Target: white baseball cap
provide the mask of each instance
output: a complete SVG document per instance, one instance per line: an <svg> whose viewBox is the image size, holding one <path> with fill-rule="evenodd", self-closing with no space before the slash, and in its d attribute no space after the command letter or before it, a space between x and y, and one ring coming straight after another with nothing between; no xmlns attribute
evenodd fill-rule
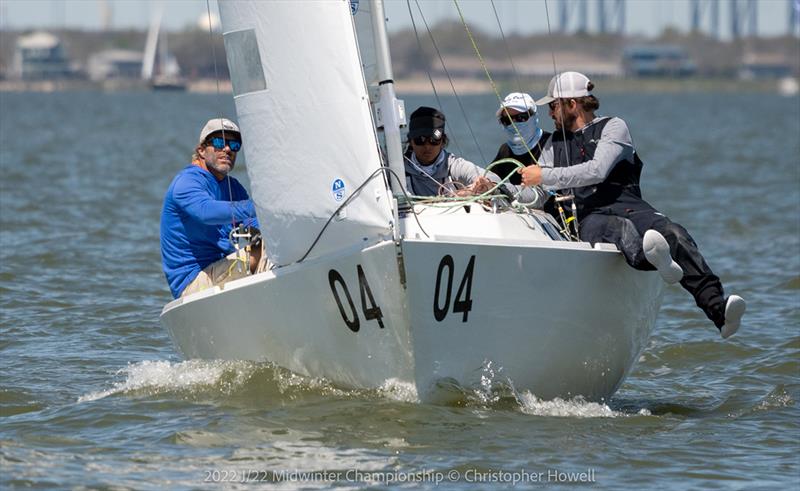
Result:
<svg viewBox="0 0 800 491"><path fill-rule="evenodd" d="M505 108L516 110L520 112L525 112L532 109L534 114L536 113L536 104L531 96L527 93L513 92L506 96L496 113L496 117L501 117Z"/></svg>
<svg viewBox="0 0 800 491"><path fill-rule="evenodd" d="M218 131L229 132L234 132L240 135L241 133L239 128L235 123L228 119L224 118L214 118L209 120L201 130L198 144L202 144L209 135Z"/></svg>
<svg viewBox="0 0 800 491"><path fill-rule="evenodd" d="M553 77L549 84L546 96L536 101L536 105L545 105L557 99L568 98L577 98L591 95L589 87L590 81L588 77L578 72L571 71L559 74Z"/></svg>

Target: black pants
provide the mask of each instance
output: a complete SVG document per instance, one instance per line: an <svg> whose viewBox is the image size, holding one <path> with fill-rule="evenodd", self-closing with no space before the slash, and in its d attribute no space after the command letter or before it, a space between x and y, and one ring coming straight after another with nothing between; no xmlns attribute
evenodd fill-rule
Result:
<svg viewBox="0 0 800 491"><path fill-rule="evenodd" d="M697 305L718 328L724 325L724 314L725 300L723 287L718 277L713 273L701 254L695 242L684 227L674 222L641 199L626 198L612 205L594 210L581 220L579 229L581 240L592 243L603 242L613 243L620 249L629 265L640 270L651 270L655 269L645 258L642 245L642 237L647 230L653 229L661 233L669 244L671 256L683 269L684 275L680 283L694 298Z"/></svg>

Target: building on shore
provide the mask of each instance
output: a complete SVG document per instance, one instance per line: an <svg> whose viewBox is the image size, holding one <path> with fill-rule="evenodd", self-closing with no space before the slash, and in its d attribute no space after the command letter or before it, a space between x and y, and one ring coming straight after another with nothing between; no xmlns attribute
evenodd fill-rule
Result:
<svg viewBox="0 0 800 491"><path fill-rule="evenodd" d="M787 57L781 53L749 52L742 57L742 62L739 71L739 77L744 80L765 79L778 79L788 77L792 75L792 71L791 66Z"/></svg>
<svg viewBox="0 0 800 491"><path fill-rule="evenodd" d="M90 80L97 82L101 82L109 80L128 79L139 79L142 69L143 53L135 50L120 50L108 50L102 51L92 54L89 58L87 66L87 70Z"/></svg>
<svg viewBox="0 0 800 491"><path fill-rule="evenodd" d="M28 81L53 80L73 78L77 72L71 67L60 39L54 35L46 32L39 31L28 35L20 36L17 40L11 70L11 77L19 80Z"/></svg>
<svg viewBox="0 0 800 491"><path fill-rule="evenodd" d="M696 64L692 61L684 48L672 45L641 45L627 47L623 53L623 66L627 77L686 77L694 75L697 71Z"/></svg>

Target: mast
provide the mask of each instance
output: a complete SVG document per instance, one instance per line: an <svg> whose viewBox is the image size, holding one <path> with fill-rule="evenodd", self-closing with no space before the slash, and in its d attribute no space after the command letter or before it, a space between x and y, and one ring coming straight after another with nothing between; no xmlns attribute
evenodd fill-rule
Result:
<svg viewBox="0 0 800 491"><path fill-rule="evenodd" d="M386 31L385 17L382 0L371 0L372 6L371 10L376 56L378 68L379 101L376 105L376 126L384 132L388 163L389 167L402 180L402 185L395 180L390 178L388 180L395 196L402 195L402 188L405 184L405 176L400 127L405 124L405 111L403 102L396 98L388 39Z"/></svg>

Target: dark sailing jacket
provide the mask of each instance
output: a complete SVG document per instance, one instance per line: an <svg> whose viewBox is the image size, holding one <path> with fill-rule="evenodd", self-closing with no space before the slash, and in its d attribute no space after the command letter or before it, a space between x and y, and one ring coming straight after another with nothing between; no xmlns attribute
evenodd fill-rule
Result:
<svg viewBox="0 0 800 491"><path fill-rule="evenodd" d="M643 164L635 151L632 160L626 159L617 162L605 180L597 184L572 189L575 199L579 219L600 208L613 204L622 199L642 200L639 184ZM558 131L554 132L551 138L553 151L553 161L555 167L565 167L579 164L592 160L604 128L611 118L604 118L575 133ZM554 213L551 200L545 208L549 212ZM560 192L565 193L565 189Z"/></svg>
<svg viewBox="0 0 800 491"><path fill-rule="evenodd" d="M507 143L503 143L500 147L492 162L502 159L509 158L515 159L525 166L528 166L538 162L543 148L551 135L549 132L543 132L538 142L531 149L531 153L525 153L521 155L514 154ZM514 172L509 181L510 183L518 186L522 184L521 175L516 172L517 168L512 162L506 162L493 166L491 170L502 179Z"/></svg>

